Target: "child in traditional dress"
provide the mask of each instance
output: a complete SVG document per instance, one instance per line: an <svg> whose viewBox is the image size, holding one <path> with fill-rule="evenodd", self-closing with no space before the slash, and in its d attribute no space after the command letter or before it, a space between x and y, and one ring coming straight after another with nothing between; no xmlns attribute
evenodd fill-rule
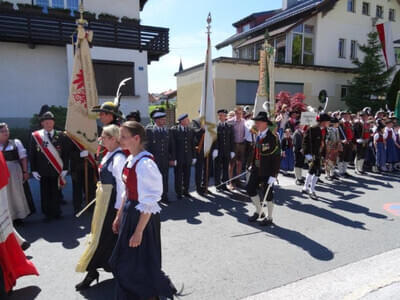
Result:
<svg viewBox="0 0 400 300"><path fill-rule="evenodd" d="M396 138L396 142L399 146L400 144L400 124L396 123L394 125L394 130ZM395 165L395 169L398 171L400 171L400 147L398 147L397 150L399 160Z"/></svg>
<svg viewBox="0 0 400 300"><path fill-rule="evenodd" d="M281 141L281 156L282 156L280 168L281 168L283 174L286 176L288 171L293 171L294 169L294 160L293 141L291 136L292 132L289 128L285 130L284 135Z"/></svg>
<svg viewBox="0 0 400 300"><path fill-rule="evenodd" d="M376 156L376 165L379 171L387 171L386 164L386 142L384 138L384 131L385 127L380 125L378 125L376 132L373 137Z"/></svg>

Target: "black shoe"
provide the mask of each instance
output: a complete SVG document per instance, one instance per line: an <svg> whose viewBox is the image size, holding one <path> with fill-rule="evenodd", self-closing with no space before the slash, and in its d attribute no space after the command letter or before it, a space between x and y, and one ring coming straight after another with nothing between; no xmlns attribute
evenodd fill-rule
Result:
<svg viewBox="0 0 400 300"><path fill-rule="evenodd" d="M329 181L333 181L333 177L329 176L324 177Z"/></svg>
<svg viewBox="0 0 400 300"><path fill-rule="evenodd" d="M21 247L23 251L27 250L31 245L29 242L26 241L22 243Z"/></svg>
<svg viewBox="0 0 400 300"><path fill-rule="evenodd" d="M332 176L333 180L340 180L340 178L336 175L334 175Z"/></svg>
<svg viewBox="0 0 400 300"><path fill-rule="evenodd" d="M169 204L172 202L167 198L169 197L165 197L163 198L159 201L165 204Z"/></svg>
<svg viewBox="0 0 400 300"><path fill-rule="evenodd" d="M193 198L191 194L189 192L185 192L184 194L183 192L183 196L189 198Z"/></svg>
<svg viewBox="0 0 400 300"><path fill-rule="evenodd" d="M99 278L99 274L97 270L95 271L89 271L88 273L82 282L78 283L75 287L77 292L78 291L79 291L89 288L91 283L96 280L98 284Z"/></svg>
<svg viewBox="0 0 400 300"><path fill-rule="evenodd" d="M312 200L318 200L318 197L315 192L311 192L309 195Z"/></svg>
<svg viewBox="0 0 400 300"><path fill-rule="evenodd" d="M301 192L303 194L309 194L308 190L306 189L302 189Z"/></svg>
<svg viewBox="0 0 400 300"><path fill-rule="evenodd" d="M342 175L346 178L349 178L353 176L346 172Z"/></svg>
<svg viewBox="0 0 400 300"><path fill-rule="evenodd" d="M259 225L262 226L272 226L273 224L273 220L271 219L272 220L265 218L263 220L258 222Z"/></svg>
<svg viewBox="0 0 400 300"><path fill-rule="evenodd" d="M178 194L176 195L177 199L182 199L183 198L182 194Z"/></svg>
<svg viewBox="0 0 400 300"><path fill-rule="evenodd" d="M304 183L299 180L297 180L296 179L295 184L300 186L304 184Z"/></svg>
<svg viewBox="0 0 400 300"><path fill-rule="evenodd" d="M258 213L254 213L253 216L249 217L248 220L249 222L253 222L257 221L258 217L259 219L259 214Z"/></svg>
<svg viewBox="0 0 400 300"><path fill-rule="evenodd" d="M323 181L322 181L319 177L317 183L318 184L322 184L325 182Z"/></svg>

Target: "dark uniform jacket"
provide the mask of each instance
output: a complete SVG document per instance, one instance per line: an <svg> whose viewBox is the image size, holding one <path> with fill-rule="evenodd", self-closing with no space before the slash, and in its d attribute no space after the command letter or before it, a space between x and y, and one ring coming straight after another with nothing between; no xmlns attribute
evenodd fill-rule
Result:
<svg viewBox="0 0 400 300"><path fill-rule="evenodd" d="M279 140L269 129L264 138L259 141L256 141L254 152L253 161L252 166L256 166L260 177L266 178L273 177L277 177L280 169L280 162L281 152ZM260 159L258 168L257 156Z"/></svg>
<svg viewBox="0 0 400 300"><path fill-rule="evenodd" d="M300 131L296 130L294 133L293 138L294 152L300 152L302 149L303 139L303 135Z"/></svg>
<svg viewBox="0 0 400 300"><path fill-rule="evenodd" d="M169 168L169 161L175 161L175 152L174 143L172 139L172 135L169 129L165 128L161 129L154 125L150 125L146 127L146 136L147 140L146 147L147 151L153 154L156 164L161 168Z"/></svg>
<svg viewBox="0 0 400 300"><path fill-rule="evenodd" d="M213 151L214 149L218 150L218 155L219 157L223 157L230 158L230 153L235 151L234 150L234 131L233 126L225 122L225 124L224 125L220 124L217 125L217 139L213 145Z"/></svg>
<svg viewBox="0 0 400 300"><path fill-rule="evenodd" d="M322 137L322 131L319 125L315 125L311 127L306 130L303 140L303 147L304 155L311 154L319 157L321 154Z"/></svg>
<svg viewBox="0 0 400 300"><path fill-rule="evenodd" d="M40 176L49 177L56 177L60 176L43 153L33 137L32 138L30 148L30 156L31 172L39 172ZM54 133L51 142L58 152L63 162L63 170L68 170L68 142L67 138L63 132L54 129Z"/></svg>
<svg viewBox="0 0 400 300"><path fill-rule="evenodd" d="M192 159L196 157L195 149L195 145L194 132L192 128L186 126L185 130L182 130L180 124L171 128L170 132L172 136L173 144L175 151L175 157L174 157L178 164L186 163L190 164L192 163Z"/></svg>

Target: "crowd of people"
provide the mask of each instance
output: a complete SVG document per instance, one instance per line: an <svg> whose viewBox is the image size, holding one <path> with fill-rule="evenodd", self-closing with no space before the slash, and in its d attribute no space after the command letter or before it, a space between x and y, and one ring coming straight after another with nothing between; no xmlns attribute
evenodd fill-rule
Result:
<svg viewBox="0 0 400 300"><path fill-rule="evenodd" d="M366 172L391 172L400 171L400 126L393 114L380 110L373 116L369 107L355 114L345 111L318 114L315 124L301 124L301 112L291 111L284 105L272 119L264 110L253 116L249 108L239 106L229 113L226 109L218 109L217 137L208 154L204 152L205 128L200 118L191 121L186 113L177 117L177 124L171 127L167 126L167 114L163 108L154 109L150 115L152 123L143 128L139 111L129 114L125 123L118 108L111 102L106 102L92 110L100 115L99 144L95 159L64 132L55 129L55 116L44 106L39 115L41 129L33 132L31 143L27 151L19 139L10 139L8 125L0 122L0 150L4 156L11 175L7 191L7 204L10 218L16 226L35 211L28 183L30 173L40 184L41 210L45 217L44 222L49 222L62 216L61 205L63 201L62 187L66 184L66 177L69 171L72 181L74 214L80 212L85 204L96 198L88 244L76 267L76 272L87 272L86 277L75 288L79 291L89 288L92 282L99 279L99 269L112 272L117 282L117 299L150 299L161 295L173 298L177 290L161 268L160 201L165 205L174 205L168 189L170 168L174 169L174 187L177 201L209 194L212 178L217 191L222 193L244 188L255 207L255 213L248 217L249 222L257 222L263 226L273 226L274 186L278 181L278 174L294 177L295 184L302 186L301 192L313 199L318 199L315 188L323 171L327 181L353 176L348 173L349 165L354 165L356 174L362 175ZM194 180L197 194L190 192L192 168L194 167ZM30 244L19 237L18 243L25 250ZM303 171L308 170L304 178Z"/></svg>

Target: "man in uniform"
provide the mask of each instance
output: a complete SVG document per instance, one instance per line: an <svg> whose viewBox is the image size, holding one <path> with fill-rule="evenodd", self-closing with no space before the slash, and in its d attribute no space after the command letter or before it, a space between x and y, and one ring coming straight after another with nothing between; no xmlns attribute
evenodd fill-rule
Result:
<svg viewBox="0 0 400 300"><path fill-rule="evenodd" d="M305 133L303 141L303 151L306 159L309 163L309 169L302 192L303 193L308 193L311 199L317 200L318 198L315 193L315 186L321 173L321 152L324 145L324 140L323 131L329 126L331 118L328 114L324 113L320 113L317 118L318 124L310 127Z"/></svg>
<svg viewBox="0 0 400 300"><path fill-rule="evenodd" d="M354 123L353 129L354 131L354 138L356 142L356 146L355 169L356 174L365 174L363 168L368 146L368 143L370 139L370 125L368 121L368 115L365 109L359 113L360 120Z"/></svg>
<svg viewBox="0 0 400 300"><path fill-rule="evenodd" d="M184 113L178 117L178 125L171 128L171 133L173 142L173 146L175 150L176 165L175 168L175 189L178 199L180 199L184 196L191 198L189 191L191 172L191 166L196 163L196 159L194 133L193 129L189 127L190 121L188 114Z"/></svg>
<svg viewBox="0 0 400 300"><path fill-rule="evenodd" d="M254 153L250 171L250 175L247 186L247 191L257 211L248 219L250 222L254 222L261 217L260 225L265 226L269 226L273 224L273 220L272 216L274 204L273 201L273 187L280 169L280 153L281 155L280 145L278 137L274 135L268 126L273 124L269 120L266 112L259 112L257 116L253 119L258 132L254 149ZM265 197L266 198L268 213L267 218L263 212L263 206Z"/></svg>
<svg viewBox="0 0 400 300"><path fill-rule="evenodd" d="M162 175L163 181L163 192L161 201L165 203L170 203L168 196L168 183L169 167L175 165L175 160L174 145L170 131L166 126L166 114L164 108L160 108L153 110L150 116L153 120L155 124L153 125L148 125L146 128L146 137L147 139L146 148L149 152L153 154L156 163Z"/></svg>
<svg viewBox="0 0 400 300"><path fill-rule="evenodd" d="M62 132L54 129L55 122L53 113L49 111L39 115L40 123L43 129L32 132L32 139L30 149L30 161L32 174L34 178L40 182L41 203L42 211L45 215L47 220L54 218L58 218L61 216L60 201L60 189L65 183L65 177L67 173L68 164L67 149L68 149L66 137Z"/></svg>
<svg viewBox="0 0 400 300"><path fill-rule="evenodd" d="M228 172L230 159L234 157L234 133L232 125L227 123L227 115L228 111L224 109L217 110L219 121L217 128L217 139L214 144L212 154L214 161L214 172L215 184L216 186L220 185L221 181L221 169L222 171L222 181L224 182L228 181L229 177ZM217 188L219 190L227 190L226 185L223 185Z"/></svg>

